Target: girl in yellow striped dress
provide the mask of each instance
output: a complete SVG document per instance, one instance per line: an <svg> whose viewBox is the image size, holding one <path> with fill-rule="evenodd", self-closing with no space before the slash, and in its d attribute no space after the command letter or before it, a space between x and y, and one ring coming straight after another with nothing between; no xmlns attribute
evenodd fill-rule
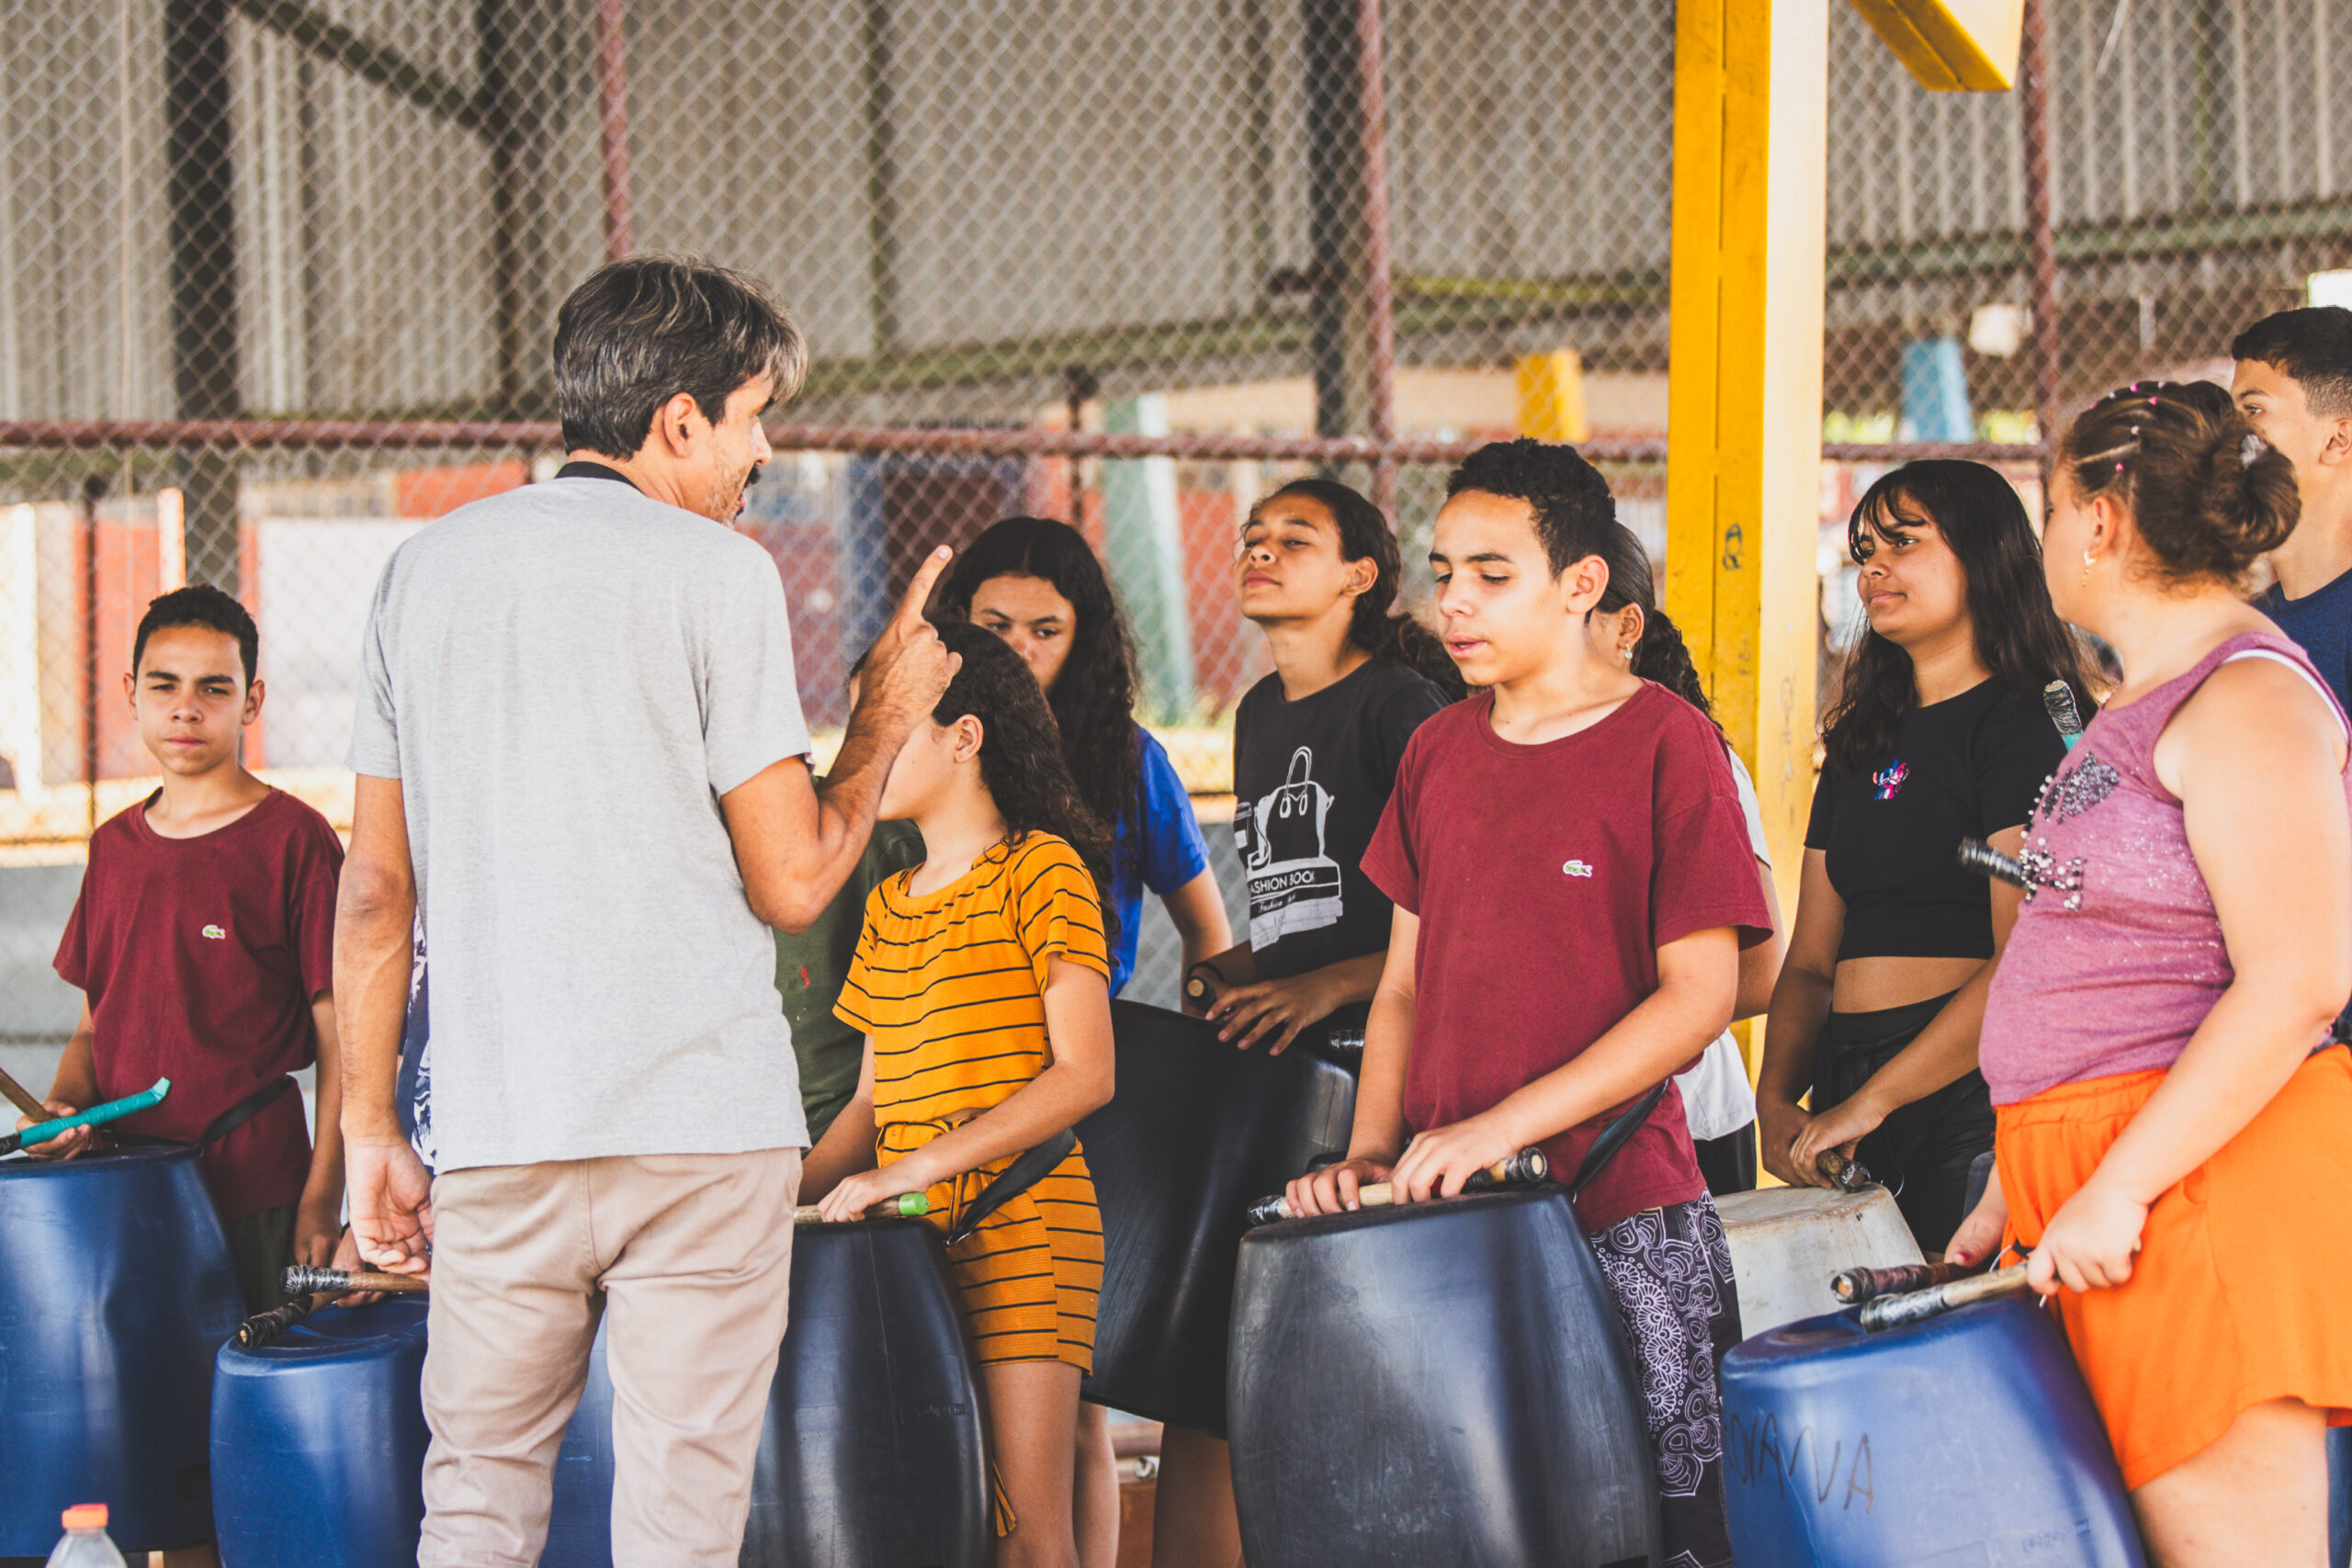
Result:
<svg viewBox="0 0 2352 1568"><path fill-rule="evenodd" d="M961 621L937 626L963 664L928 723L919 720L891 771L879 815L917 824L929 858L876 888L836 1013L867 1033L858 1091L808 1157L804 1183L830 1222L854 1219L868 1206L907 1192L927 1192L932 1222L946 1230L995 1174L1111 1099L1114 1071L1103 911L1097 889L1110 839L1080 802L1044 694L1016 652L990 633ZM1041 1181L998 1210L947 1254L984 1394L998 1484L999 1568L1078 1568L1072 1502L1080 1379L1091 1367L1103 1249L1093 1189L1080 1148Z"/></svg>

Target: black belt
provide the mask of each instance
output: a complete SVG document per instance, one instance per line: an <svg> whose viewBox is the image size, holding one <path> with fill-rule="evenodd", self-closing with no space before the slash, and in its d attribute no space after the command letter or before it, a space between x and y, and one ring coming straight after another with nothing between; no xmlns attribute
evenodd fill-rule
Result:
<svg viewBox="0 0 2352 1568"><path fill-rule="evenodd" d="M281 1076L232 1105L208 1123L192 1145L198 1149L209 1148L254 1118L296 1085L291 1076ZM175 1140L115 1130L113 1139L123 1145L187 1146Z"/></svg>

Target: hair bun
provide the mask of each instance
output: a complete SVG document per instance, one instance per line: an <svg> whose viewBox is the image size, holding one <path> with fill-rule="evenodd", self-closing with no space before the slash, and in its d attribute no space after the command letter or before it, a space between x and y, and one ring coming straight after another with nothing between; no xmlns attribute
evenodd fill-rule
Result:
<svg viewBox="0 0 2352 1568"><path fill-rule="evenodd" d="M2301 514L2293 466L2251 427L2225 388L2211 381L2136 384L2102 400L2077 419L2062 445L2062 458L2085 495L2120 491L2127 500L2143 544L2165 574L2178 581L2214 579L2235 583L2265 554L2287 540Z"/></svg>
<svg viewBox="0 0 2352 1568"><path fill-rule="evenodd" d="M2212 558L2206 569L2233 578L2290 536L2300 516L2300 500L2291 464L2233 412L2233 416L2211 433L2198 464L2197 529Z"/></svg>

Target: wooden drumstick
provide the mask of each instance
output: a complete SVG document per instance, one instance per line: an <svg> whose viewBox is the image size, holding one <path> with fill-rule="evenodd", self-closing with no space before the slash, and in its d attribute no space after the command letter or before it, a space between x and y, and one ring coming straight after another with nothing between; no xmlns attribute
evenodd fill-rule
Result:
<svg viewBox="0 0 2352 1568"><path fill-rule="evenodd" d="M1869 1334L1928 1320L1974 1302L2029 1292L2028 1265L2021 1264L1990 1273L1972 1276L1916 1292L1880 1297L1865 1303L1859 1313L1860 1325Z"/></svg>
<svg viewBox="0 0 2352 1568"><path fill-rule="evenodd" d="M4 1095L23 1115L36 1122L51 1120L54 1116L42 1102L33 1097L23 1086L4 1071L0 1071L0 1095Z"/></svg>
<svg viewBox="0 0 2352 1568"><path fill-rule="evenodd" d="M414 1276L369 1270L349 1270L298 1265L285 1269L280 1288L288 1294L296 1296L324 1292L377 1292L390 1293L424 1293L429 1291L429 1282Z"/></svg>
<svg viewBox="0 0 2352 1568"><path fill-rule="evenodd" d="M1540 1148L1530 1147L1505 1160L1471 1175L1464 1183L1464 1192L1489 1190L1498 1187L1533 1184L1546 1179L1550 1173L1548 1158ZM1296 1217L1284 1194L1273 1194L1252 1204L1247 1213L1247 1222L1251 1227ZM1385 1182L1361 1186L1357 1195L1359 1208L1391 1206L1396 1202L1394 1183Z"/></svg>
<svg viewBox="0 0 2352 1568"><path fill-rule="evenodd" d="M855 1217L860 1220L876 1220L894 1218L921 1218L929 1213L927 1193L914 1191L871 1205ZM794 1218L797 1224L826 1224L818 1204L796 1206Z"/></svg>

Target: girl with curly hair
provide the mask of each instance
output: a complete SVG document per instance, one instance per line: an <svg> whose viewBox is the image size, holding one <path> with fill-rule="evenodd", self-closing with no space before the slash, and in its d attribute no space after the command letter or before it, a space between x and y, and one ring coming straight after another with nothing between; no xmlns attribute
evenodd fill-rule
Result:
<svg viewBox="0 0 2352 1568"><path fill-rule="evenodd" d="M1609 566L1609 585L1586 624L1597 653L1644 680L1660 684L1712 718L1712 705L1679 629L1657 605L1653 568L1642 543L1620 523L1598 552ZM1758 1180L1757 1105L1741 1051L1727 1030L1715 1039L1698 1063L1677 1077L1701 1172L1714 1196L1755 1190ZM1739 797L1762 895L1772 919L1771 937L1742 951L1734 1021L1759 1015L1769 1007L1786 946L1768 841L1752 778L1741 759L1726 743L1724 750Z"/></svg>
<svg viewBox="0 0 2352 1568"><path fill-rule="evenodd" d="M2018 910L2018 891L1960 868L1955 849L1967 837L2018 853L2036 793L2067 750L2042 697L2050 682L2064 681L2088 713L2078 654L2041 581L2041 552L2016 489L1997 471L1974 462L1930 459L1897 468L1872 485L1852 511L1848 538L1870 627L1849 656L1824 730L1826 762L1816 784L1789 953L1771 1004L1757 1087L1764 1166L1789 1184L1823 1186L1822 1156L1852 1156L1892 1190L1921 1248L1940 1253L1964 1213L1971 1182L1993 1143L1994 1112L1975 1055L1985 996Z"/></svg>
<svg viewBox="0 0 2352 1568"><path fill-rule="evenodd" d="M1022 660L998 637L959 620L937 627L963 664L927 723L918 722L891 770L879 814L920 828L925 859L875 888L836 1014L866 1035L858 1089L808 1159L804 1185L830 1222L856 1220L870 1205L904 1193L927 1193L930 1221L944 1230L1019 1154L1069 1129L1111 1099L1114 1078L1105 918L1096 887L1111 844L1063 762L1055 717ZM998 1564L1065 1568L1078 1561L1079 1381L1091 1369L1103 1247L1093 1186L1081 1149L986 1218L946 1254L984 1389L997 1483Z"/></svg>
<svg viewBox="0 0 2352 1568"><path fill-rule="evenodd" d="M1078 531L1057 520L1013 516L992 525L958 558L938 592L941 617L970 620L1008 642L1033 671L1059 725L1062 753L1089 811L1114 832L1103 901L1119 917L1111 955L1111 992L1117 996L1133 975L1144 890L1159 895L1180 938L1186 967L1231 945L1230 928L1190 799L1164 749L1134 720L1135 665L1125 622L1100 560Z"/></svg>

